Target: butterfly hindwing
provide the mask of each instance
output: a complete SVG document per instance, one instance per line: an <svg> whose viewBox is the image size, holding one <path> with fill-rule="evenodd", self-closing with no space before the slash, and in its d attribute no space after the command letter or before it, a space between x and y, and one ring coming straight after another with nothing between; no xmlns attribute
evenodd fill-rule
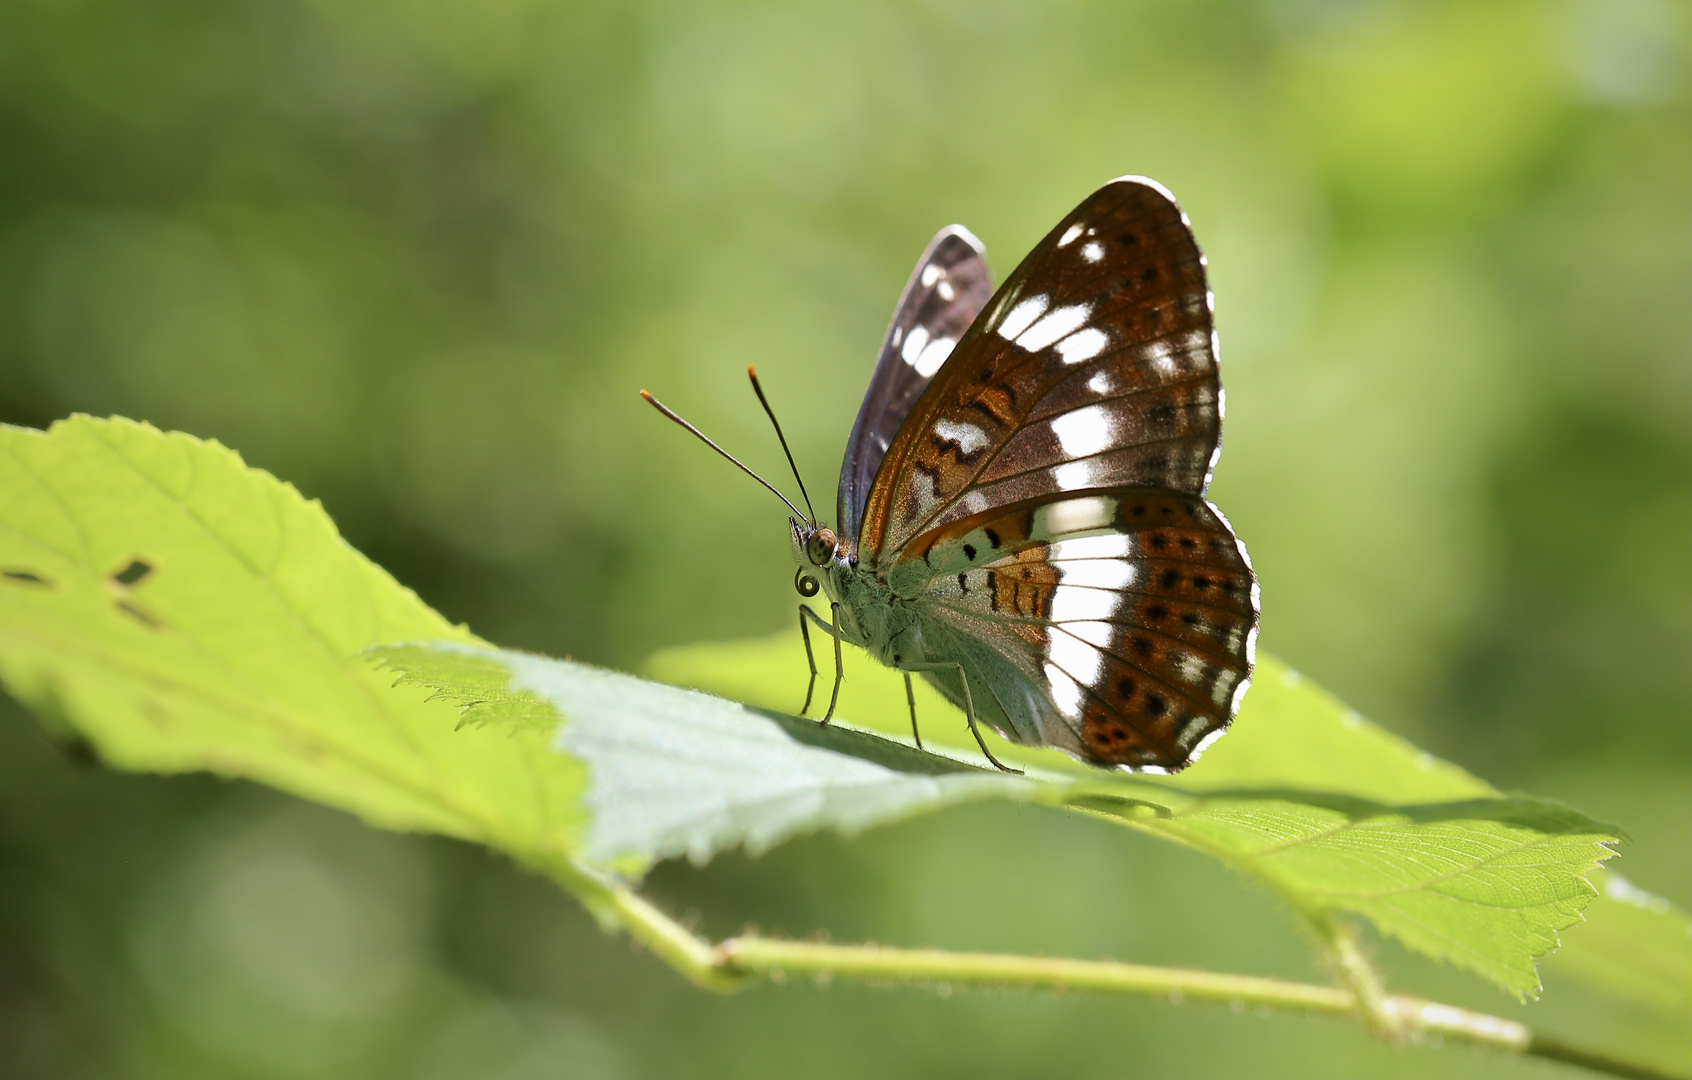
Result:
<svg viewBox="0 0 1692 1080"><path fill-rule="evenodd" d="M889 447L915 402L992 296L991 278L980 242L964 227L953 225L937 234L918 262L901 295L848 443L840 478L837 509L841 535L855 536L875 476Z"/></svg>
<svg viewBox="0 0 1692 1080"><path fill-rule="evenodd" d="M882 461L861 519L844 532L869 564L905 557L905 547L921 533L994 507L1072 492L1135 486L1202 494L1219 445L1222 406L1205 263L1183 212L1165 189L1151 181L1129 177L1098 189L1037 245L965 334L910 411Z"/></svg>
<svg viewBox="0 0 1692 1080"><path fill-rule="evenodd" d="M1257 589L1246 553L1220 512L1196 494L1130 487L1059 500L1033 500L957 521L924 535L916 545L933 572L919 604L925 624L961 630L994 649L1036 693L995 693L994 708L983 712L1005 714L1007 738L1057 747L1094 764L1169 771L1181 768L1230 723L1253 667L1258 610ZM956 688L936 678L943 692L957 700Z"/></svg>

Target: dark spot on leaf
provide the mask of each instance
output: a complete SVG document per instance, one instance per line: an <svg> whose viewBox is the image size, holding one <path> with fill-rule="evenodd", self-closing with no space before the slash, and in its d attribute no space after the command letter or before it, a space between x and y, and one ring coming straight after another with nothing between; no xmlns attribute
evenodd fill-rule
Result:
<svg viewBox="0 0 1692 1080"><path fill-rule="evenodd" d="M111 578L114 582L126 586L132 586L139 582L152 572L153 568L149 563L139 559L134 559L122 569L112 574Z"/></svg>
<svg viewBox="0 0 1692 1080"><path fill-rule="evenodd" d="M42 576L31 571L20 569L6 569L0 571L0 578L20 584L34 586L52 588L52 583Z"/></svg>
<svg viewBox="0 0 1692 1080"><path fill-rule="evenodd" d="M80 769L90 769L100 764L94 744L85 736L79 733L58 734L51 738L51 743L67 760Z"/></svg>
<svg viewBox="0 0 1692 1080"><path fill-rule="evenodd" d="M163 625L156 617L126 600L120 600L117 604L118 608L122 611L151 629L159 629Z"/></svg>

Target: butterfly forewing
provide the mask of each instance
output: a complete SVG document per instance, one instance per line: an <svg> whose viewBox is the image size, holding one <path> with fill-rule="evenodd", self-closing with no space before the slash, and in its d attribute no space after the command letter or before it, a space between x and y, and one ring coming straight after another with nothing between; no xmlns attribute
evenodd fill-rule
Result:
<svg viewBox="0 0 1692 1080"><path fill-rule="evenodd" d="M1219 444L1222 405L1204 260L1181 210L1164 188L1142 178L1122 178L1096 191L1036 246L958 343L943 368L921 394L883 460L859 527L846 532L869 565L900 554L921 533L997 506L1091 490L1135 486L1202 494Z"/></svg>
<svg viewBox="0 0 1692 1080"><path fill-rule="evenodd" d="M1038 499L971 516L929 532L912 547L933 570L924 599L926 615L963 628L1007 657L1041 693L1030 716L1012 718L1007 737L1054 746L1094 764L1169 771L1183 767L1230 722L1252 671L1258 613L1257 589L1247 556L1221 513L1198 495L1132 487L1064 499ZM1006 696L1006 711L1016 708L1016 697Z"/></svg>
<svg viewBox="0 0 1692 1080"><path fill-rule="evenodd" d="M848 443L841 473L837 509L841 536L852 537L857 534L871 485L889 447L918 398L989 300L993 289L980 242L962 226L951 226L937 234L916 266L900 298Z"/></svg>

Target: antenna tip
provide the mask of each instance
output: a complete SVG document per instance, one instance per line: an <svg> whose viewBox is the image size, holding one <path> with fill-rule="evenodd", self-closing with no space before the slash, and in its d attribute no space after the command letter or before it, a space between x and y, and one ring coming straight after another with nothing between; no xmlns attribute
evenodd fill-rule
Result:
<svg viewBox="0 0 1692 1080"><path fill-rule="evenodd" d="M757 377L754 365L750 364L748 366L748 374L751 379L756 380Z"/></svg>
<svg viewBox="0 0 1692 1080"><path fill-rule="evenodd" d="M650 402L653 400L651 394L646 389L642 388L639 392L640 396Z"/></svg>

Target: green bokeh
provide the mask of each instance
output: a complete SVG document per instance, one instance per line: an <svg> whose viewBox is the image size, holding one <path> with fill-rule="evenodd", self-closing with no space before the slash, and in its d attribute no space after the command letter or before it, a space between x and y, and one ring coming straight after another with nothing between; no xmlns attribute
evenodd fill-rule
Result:
<svg viewBox="0 0 1692 1080"><path fill-rule="evenodd" d="M1667 0L1568 0L1558 3L559 4L538 0L212 3L25 0L0 7L0 420L40 425L72 411L121 413L220 439L325 503L350 539L452 618L499 643L628 667L663 645L768 633L793 619L784 510L649 411L634 394L647 386L774 477L783 463L741 372L758 364L813 491L827 492L882 329L910 264L936 228L960 220L984 239L1000 274L1086 192L1121 172L1154 175L1180 195L1210 256L1231 412L1214 494L1250 546L1264 581L1264 643L1387 725L1501 785L1566 799L1636 837L1616 866L1638 884L1692 904L1692 99L1692 7ZM269 1076L1551 1076L1556 1070L1453 1051L1388 1051L1337 1025L1096 998L788 986L711 999L597 929L565 896L480 853L452 843L386 835L246 785L117 776L79 766L6 705L0 758L0 1075ZM654 895L718 935L741 926L904 944L1034 950L1317 978L1293 923L1261 892L1187 854L1040 810L972 806L847 842L826 838L657 874ZM1496 993L1382 947L1383 962L1407 985L1502 1009Z"/></svg>

